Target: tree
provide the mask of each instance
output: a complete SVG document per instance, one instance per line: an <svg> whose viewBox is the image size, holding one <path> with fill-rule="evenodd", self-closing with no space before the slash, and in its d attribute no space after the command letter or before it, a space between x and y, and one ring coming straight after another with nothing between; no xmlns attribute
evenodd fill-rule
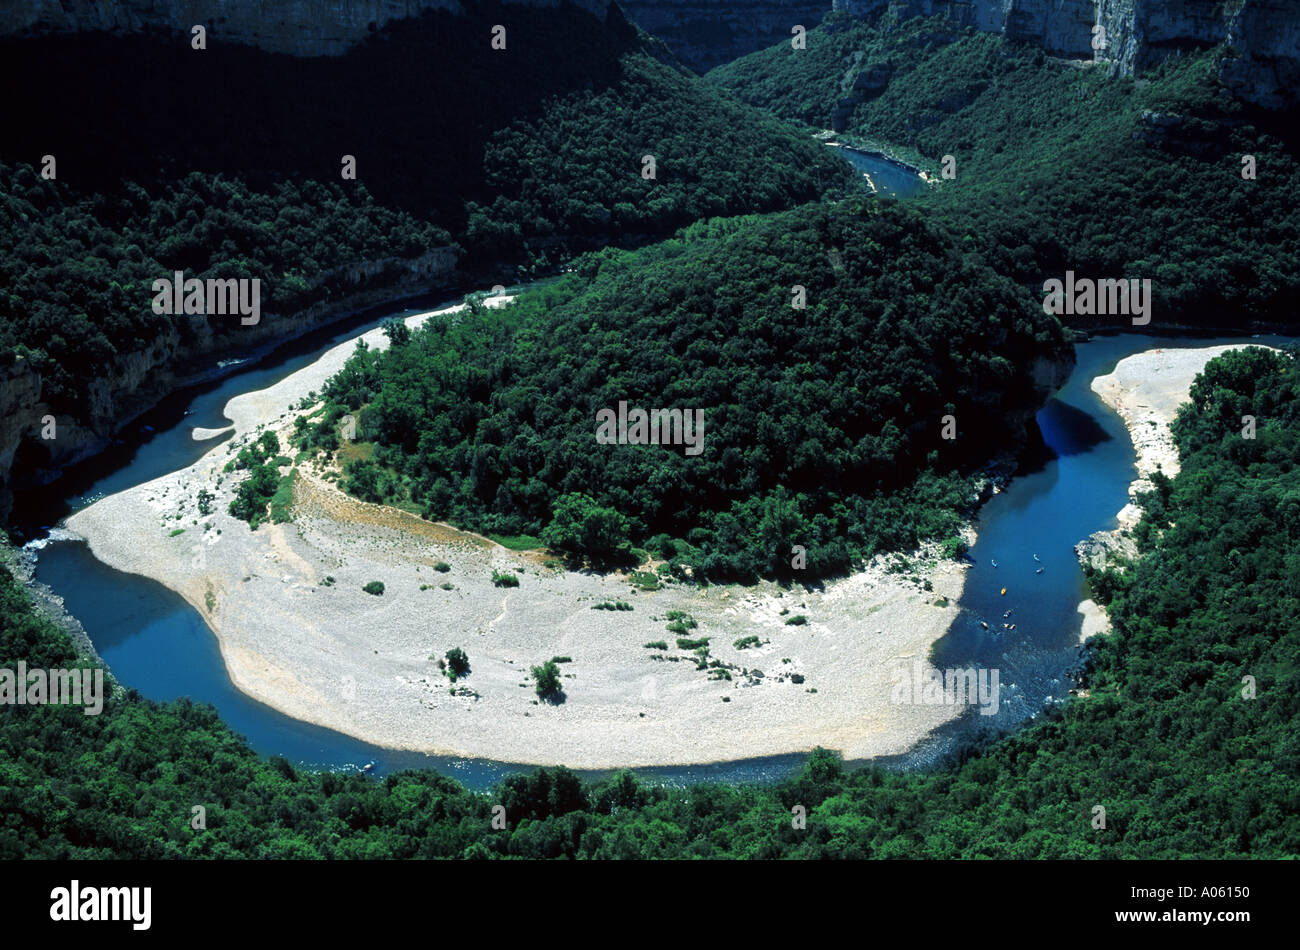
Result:
<svg viewBox="0 0 1300 950"><path fill-rule="evenodd" d="M450 675L453 680L466 675L470 672L470 666L467 655L460 647L454 647L445 652L445 658Z"/></svg>
<svg viewBox="0 0 1300 950"><path fill-rule="evenodd" d="M542 665L532 667L531 672L536 682L535 688L538 696L542 699L548 701L557 702L562 696L560 667L553 661L549 660Z"/></svg>
<svg viewBox="0 0 1300 950"><path fill-rule="evenodd" d="M411 330L400 317L393 317L383 322L383 331L387 337L391 346L401 346L409 343L411 336Z"/></svg>
<svg viewBox="0 0 1300 950"><path fill-rule="evenodd" d="M585 558L597 565L607 565L626 561L631 554L630 530L628 519L614 509L598 505L592 497L582 493L571 493L557 499L553 507L552 521L542 532L542 540L548 547L572 561L580 562Z"/></svg>

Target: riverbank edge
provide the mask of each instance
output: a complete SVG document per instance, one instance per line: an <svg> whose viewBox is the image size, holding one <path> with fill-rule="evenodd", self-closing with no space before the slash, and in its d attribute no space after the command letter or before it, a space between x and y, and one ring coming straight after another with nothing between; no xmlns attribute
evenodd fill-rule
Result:
<svg viewBox="0 0 1300 950"><path fill-rule="evenodd" d="M1155 346L1120 359L1110 373L1096 375L1089 386L1102 402L1119 416L1134 447L1136 475L1129 487L1129 501L1116 515L1117 527L1096 532L1075 544L1075 555L1084 571L1101 571L1114 564L1122 570L1140 556L1130 533L1145 512L1136 499L1141 493L1151 490L1150 475L1158 470L1171 477L1178 473L1178 452L1170 427L1179 408L1189 400L1191 386L1206 364L1226 352L1254 346L1270 349L1275 348L1246 339L1239 343L1217 344L1204 347L1169 349ZM1175 358L1175 354L1186 358L1190 353L1200 363L1189 373L1184 369L1179 384L1180 397L1174 405L1157 408L1143 405L1145 395L1139 382L1125 390L1121 381L1121 369L1142 366L1147 380ZM1093 635L1109 633L1112 628L1106 608L1090 598L1080 602L1079 612L1084 618L1081 643ZM1147 423L1149 438L1139 437L1143 423ZM1149 432L1152 421L1157 422L1154 433Z"/></svg>
<svg viewBox="0 0 1300 950"><path fill-rule="evenodd" d="M217 638L226 672L237 689L293 718L331 729L383 748L455 757L484 756L483 750L461 750L390 741L372 731L354 730L339 722L302 716L301 711L288 708L279 702L274 694L242 684L231 664L232 644L209 615L201 595L149 572L135 570L109 560L110 566L152 577L182 596L199 615ZM617 759L582 764L577 767L598 769L673 767L687 767L725 764L754 758L791 754L805 754L823 742L810 741L798 747L787 743L778 748L748 748L738 753L710 757L649 759L632 763ZM962 534L968 546L975 543L977 518L983 502L1005 488L1013 477L1019 461L1015 456L1005 454L990 460L972 479L974 491L969 508L964 514ZM951 629L955 615L939 629L925 631L929 641L917 651L929 659L938 643ZM232 413L228 405L225 414L229 417L239 414L242 425L235 427L246 433L270 420L254 420L246 413ZM910 743L903 752L914 747L943 724L935 724L923 733L908 736ZM871 761L873 757L897 755L897 750L853 757L853 761ZM941 565L937 563L924 572L927 579L936 579ZM530 762L523 760L523 764L551 765L555 762L549 760ZM918 552L895 552L914 558Z"/></svg>

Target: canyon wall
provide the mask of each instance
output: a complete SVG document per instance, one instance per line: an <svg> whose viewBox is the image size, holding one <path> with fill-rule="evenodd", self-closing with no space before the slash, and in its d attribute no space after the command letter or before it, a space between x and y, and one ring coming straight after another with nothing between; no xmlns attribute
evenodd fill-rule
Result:
<svg viewBox="0 0 1300 950"><path fill-rule="evenodd" d="M474 0L339 0L16 0L0 4L0 37L101 31L126 34L165 29L188 34L194 25L206 26L209 43L232 42L299 56L339 55L389 22L415 16L427 10L447 10L458 14ZM547 8L567 3L589 12L603 21L612 0L505 0L507 4Z"/></svg>
<svg viewBox="0 0 1300 950"><path fill-rule="evenodd" d="M41 484L57 476L61 469L97 454L110 444L114 435L172 391L218 374L213 365L217 359L232 360L266 350L356 312L405 296L424 293L458 279L456 249L442 246L413 259L389 258L347 264L325 271L316 282L332 281L336 296L292 314L261 313L260 323L223 334L214 332L214 322L238 317L178 317L171 329L140 350L119 355L89 384L77 419L54 411L41 400L41 375L22 358L0 372L0 502L0 519L10 513L13 488ZM45 438L46 422L53 416L54 438ZM179 320L190 321L183 334Z"/></svg>
<svg viewBox="0 0 1300 950"><path fill-rule="evenodd" d="M790 39L795 24L812 30L832 8L829 0L684 0L618 0L628 17L647 31L658 36L681 61L701 75L714 67Z"/></svg>
<svg viewBox="0 0 1300 950"><path fill-rule="evenodd" d="M884 16L899 21L916 16L945 15L957 25L1035 43L1054 55L1093 59L1110 65L1118 74L1131 75L1175 53L1212 47L1226 41L1226 55L1219 65L1223 82L1242 99L1273 109L1295 106L1300 92L1300 3L1295 0L833 0L834 9L855 17Z"/></svg>

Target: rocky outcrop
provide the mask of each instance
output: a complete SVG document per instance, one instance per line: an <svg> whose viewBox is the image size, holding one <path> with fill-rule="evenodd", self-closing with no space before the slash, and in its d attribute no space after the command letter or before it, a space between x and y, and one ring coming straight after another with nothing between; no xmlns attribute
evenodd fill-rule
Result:
<svg viewBox="0 0 1300 950"><path fill-rule="evenodd" d="M645 30L658 36L681 61L701 75L716 66L791 39L794 25L801 25L810 30L820 22L831 6L829 0L649 0L620 0L620 5L631 19Z"/></svg>
<svg viewBox="0 0 1300 950"><path fill-rule="evenodd" d="M958 25L1035 43L1052 54L1107 63L1117 74L1132 75L1176 53L1226 45L1219 67L1221 79L1242 99L1273 109L1295 106L1300 85L1300 4L1292 0L984 0L833 0L834 9L856 17L884 17L897 23L918 16L944 15Z"/></svg>
<svg viewBox="0 0 1300 950"><path fill-rule="evenodd" d="M389 258L343 264L323 273L315 283L330 282L339 294L292 314L262 313L259 324L239 328L237 334L217 333L209 321L190 317L183 330L179 322L142 350L119 354L98 378L86 381L77 417L57 412L41 399L41 375L22 357L0 373L0 483L0 519L9 515L14 487L49 482L64 468L106 449L115 434L173 390L221 374L217 362L260 352L341 318L392 299L423 293L454 280L457 255L453 248L435 248L416 259Z"/></svg>
<svg viewBox="0 0 1300 950"><path fill-rule="evenodd" d="M848 87L848 93L838 101L831 117L831 128L836 131L843 131L847 126L847 121L857 107L878 97L884 92L894 72L893 67L885 63L875 63L865 68L854 77Z"/></svg>
<svg viewBox="0 0 1300 950"><path fill-rule="evenodd" d="M0 5L0 37L85 32L137 33L153 30L174 31L188 35L195 24L205 26L209 43L230 42L298 56L339 55L391 21L412 17L433 9L459 13L474 0L336 0L276 0L272 3L243 0L16 0ZM539 7L559 7L566 2L604 20L612 0L504 0L508 4Z"/></svg>

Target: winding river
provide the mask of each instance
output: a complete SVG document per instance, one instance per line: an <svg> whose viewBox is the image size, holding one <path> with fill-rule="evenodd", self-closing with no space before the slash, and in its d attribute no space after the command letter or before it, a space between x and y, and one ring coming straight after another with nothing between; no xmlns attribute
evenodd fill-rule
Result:
<svg viewBox="0 0 1300 950"><path fill-rule="evenodd" d="M304 767L353 770L373 762L375 773L431 766L475 789L488 789L506 774L534 767L480 759L446 758L384 749L286 716L240 693L229 680L215 638L198 614L180 596L148 578L120 573L95 559L84 544L46 526L98 499L189 465L225 436L198 442L191 437L194 427L218 429L228 424L222 409L234 395L263 389L314 360L324 350L379 325L387 316L417 311L374 311L340 329L319 332L240 368L224 380L178 393L145 417L114 448L65 477L50 490L19 498L17 510L27 514L37 579L63 598L119 681L151 699L168 700L184 696L215 706L225 721L260 753L283 756ZM895 767L925 767L980 729L1008 729L1034 716L1069 690L1067 671L1079 662L1081 618L1077 607L1087 595L1072 545L1096 531L1113 527L1135 473L1133 448L1120 419L1089 389L1092 378L1110 372L1122 357L1156 346L1170 348L1252 341L1241 338L1171 338L1124 332L1077 345L1077 366L1067 383L1036 415L1043 447L1026 460L1008 487L982 507L959 619L935 647L931 660L940 668L976 666L1001 670L1001 704L997 716L980 716L973 710L941 729L911 751L883 763ZM783 777L803 764L803 755L787 755L709 765L640 769L639 774L669 783L763 781ZM1010 610L1017 629L1001 632L1004 612Z"/></svg>

